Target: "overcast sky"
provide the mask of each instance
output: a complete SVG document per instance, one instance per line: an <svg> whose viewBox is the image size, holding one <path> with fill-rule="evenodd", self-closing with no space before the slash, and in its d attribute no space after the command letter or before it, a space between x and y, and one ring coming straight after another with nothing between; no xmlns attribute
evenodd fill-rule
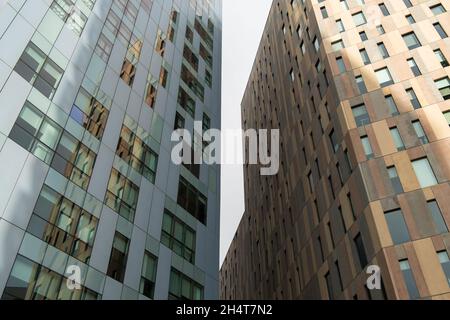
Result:
<svg viewBox="0 0 450 320"><path fill-rule="evenodd" d="M240 105L257 50L272 1L273 0L223 0L223 49L222 86L222 129L241 129L241 112ZM220 254L222 263L244 211L243 171L242 166L222 165L221 190L221 250ZM242 157L241 147L239 149L240 157Z"/></svg>

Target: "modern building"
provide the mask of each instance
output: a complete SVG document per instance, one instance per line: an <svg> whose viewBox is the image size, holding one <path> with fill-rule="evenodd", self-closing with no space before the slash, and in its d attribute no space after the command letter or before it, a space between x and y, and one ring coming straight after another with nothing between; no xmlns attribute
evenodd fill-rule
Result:
<svg viewBox="0 0 450 320"><path fill-rule="evenodd" d="M218 298L220 169L218 165L175 165L171 160L171 135L175 127L194 131L194 120L203 122L203 128L220 128L221 70L221 0L38 0L28 1L1 1L0 10L0 295L3 299L210 299Z"/></svg>
<svg viewBox="0 0 450 320"><path fill-rule="evenodd" d="M221 270L221 297L225 299L267 298L282 299L450 299L450 199L450 67L450 0L274 0L242 103L243 128L280 129L280 173L275 176L260 176L258 166L245 166L246 212ZM369 266L379 267L381 272L379 289L369 290L366 284L370 274L366 273Z"/></svg>

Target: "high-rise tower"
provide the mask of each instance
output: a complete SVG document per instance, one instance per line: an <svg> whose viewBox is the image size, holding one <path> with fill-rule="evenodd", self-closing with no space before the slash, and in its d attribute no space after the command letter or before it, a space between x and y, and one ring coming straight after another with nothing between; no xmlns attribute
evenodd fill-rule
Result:
<svg viewBox="0 0 450 320"><path fill-rule="evenodd" d="M28 1L1 1L0 14L0 295L3 299L208 299L218 297L220 169L218 165L174 165L171 159L173 129L184 128L194 131L194 120L203 122L203 129L220 128L221 70L221 0L215 0L38 0ZM66 284L68 279L81 281L79 291Z"/></svg>
<svg viewBox="0 0 450 320"><path fill-rule="evenodd" d="M280 172L276 177L260 176L258 166L245 166L246 212L221 271L221 298L355 299L410 299L425 298L450 299L450 236L448 232L450 225L450 127L450 41L450 0L277 0L273 3L242 104L243 128L280 129ZM381 270L380 289L370 290L366 285L368 271Z"/></svg>

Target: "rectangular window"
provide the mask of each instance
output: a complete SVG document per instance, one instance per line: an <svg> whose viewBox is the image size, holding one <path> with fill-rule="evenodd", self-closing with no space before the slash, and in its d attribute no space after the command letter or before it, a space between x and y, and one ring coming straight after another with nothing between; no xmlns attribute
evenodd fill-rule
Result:
<svg viewBox="0 0 450 320"><path fill-rule="evenodd" d="M450 78L448 77L440 79L439 79L435 81L436 85L442 96L444 100L450 100Z"/></svg>
<svg viewBox="0 0 450 320"><path fill-rule="evenodd" d="M346 0L340 0L340 4L342 9L345 11L349 9L348 5Z"/></svg>
<svg viewBox="0 0 450 320"><path fill-rule="evenodd" d="M195 263L195 247L196 235L195 231L167 210L165 210L163 218L163 224L162 229L161 242L167 247L177 254L185 259L189 262L193 264Z"/></svg>
<svg viewBox="0 0 450 320"><path fill-rule="evenodd" d="M385 58L385 59L389 57L389 54L386 47L385 46L383 42L381 42L377 44L379 51L382 57Z"/></svg>
<svg viewBox="0 0 450 320"><path fill-rule="evenodd" d="M354 239L353 241L357 252L361 269L364 269L365 267L368 263L366 252L361 234L359 232Z"/></svg>
<svg viewBox="0 0 450 320"><path fill-rule="evenodd" d="M390 85L394 83L391 75L387 67L385 67L375 71L376 75L381 87L385 87Z"/></svg>
<svg viewBox="0 0 450 320"><path fill-rule="evenodd" d="M380 3L379 6L380 10L384 16L388 16L389 14L389 12L385 4L384 3Z"/></svg>
<svg viewBox="0 0 450 320"><path fill-rule="evenodd" d="M207 198L184 178L180 177L178 193L178 198L177 203L184 209L202 223L206 226L207 218Z"/></svg>
<svg viewBox="0 0 450 320"><path fill-rule="evenodd" d="M414 75L415 76L417 77L421 75L421 72L414 59L412 58L411 58L407 60L409 66Z"/></svg>
<svg viewBox="0 0 450 320"><path fill-rule="evenodd" d="M438 184L438 182L436 178L430 163L428 159L427 158L423 158L418 160L412 161L412 165L418 180L421 187L421 188L425 188Z"/></svg>
<svg viewBox="0 0 450 320"><path fill-rule="evenodd" d="M399 209L387 212L385 212L385 217L394 245L401 244L410 241L410 237L409 233L402 211Z"/></svg>
<svg viewBox="0 0 450 320"><path fill-rule="evenodd" d="M189 89L191 89L194 94L202 101L204 100L204 86L198 81L196 76L194 76L191 72L185 65L186 64L182 64L181 73L181 80L186 84Z"/></svg>
<svg viewBox="0 0 450 320"><path fill-rule="evenodd" d="M334 153L336 153L339 148L339 143L336 136L335 130L333 129L329 135L330 142L332 146Z"/></svg>
<svg viewBox="0 0 450 320"><path fill-rule="evenodd" d="M367 89L365 85L364 79L363 79L362 75L359 75L358 77L357 75L355 79L360 93L360 94L364 94L367 93Z"/></svg>
<svg viewBox="0 0 450 320"><path fill-rule="evenodd" d="M420 296L413 273L412 272L408 259L404 259L399 261L400 266L400 270L401 270L403 275L406 287L407 288L410 299L416 299L420 297Z"/></svg>
<svg viewBox="0 0 450 320"><path fill-rule="evenodd" d="M342 73L346 71L346 68L342 57L337 57L336 60L338 67L340 73Z"/></svg>
<svg viewBox="0 0 450 320"><path fill-rule="evenodd" d="M202 286L182 273L172 267L170 276L169 295L169 300L204 300L204 290Z"/></svg>
<svg viewBox="0 0 450 320"><path fill-rule="evenodd" d="M404 190L403 188L395 166L392 166L387 168L388 172L388 175L395 193L398 194L400 194L404 192Z"/></svg>
<svg viewBox="0 0 450 320"><path fill-rule="evenodd" d="M116 231L115 234L108 267L107 274L110 277L116 280L116 281L123 282L126 268L129 248L129 239L120 233Z"/></svg>
<svg viewBox="0 0 450 320"><path fill-rule="evenodd" d="M336 20L336 24L339 32L341 33L345 31L345 28L343 23L341 19L337 19L339 20Z"/></svg>
<svg viewBox="0 0 450 320"><path fill-rule="evenodd" d="M373 150L369 140L368 136L365 136L361 137L361 140L365 154L368 160L375 158L374 157Z"/></svg>
<svg viewBox="0 0 450 320"><path fill-rule="evenodd" d="M109 181L105 198L105 204L112 209L118 213L123 217L131 222L135 221L134 220L135 214L139 193L139 187L133 183L115 169L113 167Z"/></svg>
<svg viewBox="0 0 450 320"><path fill-rule="evenodd" d="M325 279L327 289L328 297L329 300L333 300L334 298L333 292L332 281L330 272L327 272L324 277Z"/></svg>
<svg viewBox="0 0 450 320"><path fill-rule="evenodd" d="M399 113L399 111L396 104L394 99L392 95L387 95L386 97L385 95L385 100L389 108L389 110L392 116L398 115Z"/></svg>
<svg viewBox="0 0 450 320"><path fill-rule="evenodd" d="M353 19L356 27L363 25L367 23L367 21L365 17L363 12L361 11L354 14L352 14Z"/></svg>
<svg viewBox="0 0 450 320"><path fill-rule="evenodd" d="M442 67L444 67L444 68L449 66L449 64L446 58L440 49L435 49L434 52L436 56Z"/></svg>
<svg viewBox="0 0 450 320"><path fill-rule="evenodd" d="M142 268L140 286L140 293L149 298L153 300L155 287L157 268L157 258L153 255L146 251L144 257Z"/></svg>
<svg viewBox="0 0 450 320"><path fill-rule="evenodd" d="M435 16L446 12L446 10L443 6L442 4L436 4L438 5L431 6L430 9L431 11Z"/></svg>
<svg viewBox="0 0 450 320"><path fill-rule="evenodd" d="M413 6L410 0L403 0L404 3L407 8L411 8Z"/></svg>
<svg viewBox="0 0 450 320"><path fill-rule="evenodd" d="M414 129L418 138L421 142L423 144L428 144L429 142L425 132L420 122L420 120L417 120L412 122L413 126Z"/></svg>
<svg viewBox="0 0 450 320"><path fill-rule="evenodd" d="M334 51L336 51L344 48L344 44L342 40L340 39L331 43L332 49Z"/></svg>
<svg viewBox="0 0 450 320"><path fill-rule="evenodd" d="M448 232L448 228L442 214L442 212L436 200L432 200L427 202L429 212L431 213L432 220L433 220L436 231L439 234L446 233Z"/></svg>
<svg viewBox="0 0 450 320"><path fill-rule="evenodd" d="M406 91L407 94L414 109L419 109L421 108L421 104L418 98L415 93L414 89L412 88L407 88Z"/></svg>
<svg viewBox="0 0 450 320"><path fill-rule="evenodd" d="M328 14L325 6L321 7L320 8L320 9L322 16L324 19L328 18Z"/></svg>
<svg viewBox="0 0 450 320"><path fill-rule="evenodd" d="M368 55L366 49L362 49L359 51L364 64L367 65L371 63Z"/></svg>
<svg viewBox="0 0 450 320"><path fill-rule="evenodd" d="M414 32L409 32L409 33L402 35L404 41L409 50L411 50L417 48L421 46L421 44Z"/></svg>
<svg viewBox="0 0 450 320"><path fill-rule="evenodd" d="M41 50L34 43L30 42L17 63L14 70L32 85L41 93L46 97L50 99L52 98L58 87L63 74L63 70Z"/></svg>
<svg viewBox="0 0 450 320"><path fill-rule="evenodd" d="M90 133L99 140L101 140L106 127L107 122L109 115L109 110L90 94L82 86L78 93L77 97L73 106L70 113L70 117L86 129Z"/></svg>
<svg viewBox="0 0 450 320"><path fill-rule="evenodd" d="M39 196L34 208L33 213L27 228L27 232L60 250L85 263L89 262L91 255L98 224L98 219L54 190L44 185Z"/></svg>
<svg viewBox="0 0 450 320"><path fill-rule="evenodd" d="M359 34L361 41L367 41L368 39L367 35L365 31L361 31L360 33L359 31Z"/></svg>
<svg viewBox="0 0 450 320"><path fill-rule="evenodd" d="M411 14L409 14L405 16L406 19L410 25L415 23L416 22L414 18Z"/></svg>
<svg viewBox="0 0 450 320"><path fill-rule="evenodd" d="M370 124L370 118L366 108L364 104L362 104L352 107L352 111L356 124L358 127Z"/></svg>
<svg viewBox="0 0 450 320"><path fill-rule="evenodd" d="M449 126L450 126L450 111L447 111L443 113L444 116Z"/></svg>
<svg viewBox="0 0 450 320"><path fill-rule="evenodd" d="M441 38L444 39L448 37L447 33L445 31L439 22L435 23L432 25L436 28L435 29Z"/></svg>
<svg viewBox="0 0 450 320"><path fill-rule="evenodd" d="M132 168L153 184L155 183L157 166L158 164L158 155L134 132L125 125L123 124L120 137L116 151L116 155L120 157L124 161Z"/></svg>
<svg viewBox="0 0 450 320"><path fill-rule="evenodd" d="M447 283L450 287L450 259L448 254L447 251L444 250L444 251L437 252L438 258L445 275L447 279Z"/></svg>
<svg viewBox="0 0 450 320"><path fill-rule="evenodd" d="M390 128L390 132L393 139L395 145L398 151L400 151L405 150L405 146L400 134L400 133L397 127L392 127L394 128Z"/></svg>

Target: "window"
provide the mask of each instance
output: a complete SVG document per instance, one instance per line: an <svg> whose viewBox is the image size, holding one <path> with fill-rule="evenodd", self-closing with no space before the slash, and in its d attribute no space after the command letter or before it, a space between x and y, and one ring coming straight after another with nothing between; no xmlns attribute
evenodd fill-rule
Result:
<svg viewBox="0 0 450 320"><path fill-rule="evenodd" d="M441 25L441 24L437 22L432 25L436 28L435 29L441 38L444 39L448 37L447 33L445 31Z"/></svg>
<svg viewBox="0 0 450 320"><path fill-rule="evenodd" d="M335 265L336 273L338 277L340 287L340 291L344 290L343 289L343 282L342 282L340 266L338 260L336 260L334 264Z"/></svg>
<svg viewBox="0 0 450 320"><path fill-rule="evenodd" d="M68 290L66 284L68 280L62 276L26 258L21 255L17 255L15 262L3 293L2 300L94 300L101 299L101 295L93 291L82 286L80 290Z"/></svg>
<svg viewBox="0 0 450 320"><path fill-rule="evenodd" d="M414 18L411 14L406 15L405 17L409 24L414 24L416 22Z"/></svg>
<svg viewBox="0 0 450 320"><path fill-rule="evenodd" d="M67 24L68 28L74 31L77 35L81 35L82 32L85 26L87 21L87 17L83 14L81 9L79 8L79 4L75 5L75 0L56 0L52 2L50 7L55 14L65 23ZM92 5L92 2L86 1L83 3L87 5ZM92 6L89 8L92 9Z"/></svg>
<svg viewBox="0 0 450 320"><path fill-rule="evenodd" d="M382 57L384 58L388 58L389 56L389 54L383 42L381 42L377 44L379 50Z"/></svg>
<svg viewBox="0 0 450 320"><path fill-rule="evenodd" d="M335 41L331 43L332 49L334 51L336 51L344 48L344 44L342 40L341 39L336 41Z"/></svg>
<svg viewBox="0 0 450 320"><path fill-rule="evenodd" d="M176 114L174 126L174 130L183 129L185 128L185 119L177 112Z"/></svg>
<svg viewBox="0 0 450 320"><path fill-rule="evenodd" d="M394 99L392 95L388 95L384 97L389 109L392 116L398 115L399 113L397 106Z"/></svg>
<svg viewBox="0 0 450 320"><path fill-rule="evenodd" d="M436 84L438 89L440 92L444 100L450 100L450 78L448 77L441 79L435 81Z"/></svg>
<svg viewBox="0 0 450 320"><path fill-rule="evenodd" d="M180 86L179 89L178 99L178 103L187 113L193 117L195 116L195 112L196 104L193 98Z"/></svg>
<svg viewBox="0 0 450 320"><path fill-rule="evenodd" d="M407 60L409 66L414 75L415 76L417 77L421 75L421 72L414 59L412 58L411 58Z"/></svg>
<svg viewBox="0 0 450 320"><path fill-rule="evenodd" d="M147 85L145 98L145 102L149 107L153 109L155 105L156 101L157 93L157 81L152 79L151 80L147 82Z"/></svg>
<svg viewBox="0 0 450 320"><path fill-rule="evenodd" d="M356 78L355 78L360 94L364 94L367 93L367 89L365 85L364 79L363 79L362 75L358 75L360 76L356 76Z"/></svg>
<svg viewBox="0 0 450 320"><path fill-rule="evenodd" d="M352 14L353 20L355 24L356 27L363 25L367 23L367 21L362 11L361 11L354 14Z"/></svg>
<svg viewBox="0 0 450 320"><path fill-rule="evenodd" d="M364 64L367 65L371 63L368 55L366 49L362 49L359 51Z"/></svg>
<svg viewBox="0 0 450 320"><path fill-rule="evenodd" d="M290 76L291 82L294 82L295 80L295 74L293 69L291 69L290 72Z"/></svg>
<svg viewBox="0 0 450 320"><path fill-rule="evenodd" d="M430 9L431 11L435 16L446 12L446 11L442 4L436 4L438 5L431 6Z"/></svg>
<svg viewBox="0 0 450 320"><path fill-rule="evenodd" d="M172 267L170 276L169 295L169 300L203 300L204 290L202 286L193 280L184 275L184 274L173 268Z"/></svg>
<svg viewBox="0 0 450 320"><path fill-rule="evenodd" d="M420 297L414 276L411 269L408 259L404 259L399 261L400 267L400 271L401 269L404 279L405 283L410 299L416 299Z"/></svg>
<svg viewBox="0 0 450 320"><path fill-rule="evenodd" d="M427 144L429 143L428 139L420 122L420 120L416 120L412 122L413 126L414 129L418 138L421 142L423 144Z"/></svg>
<svg viewBox="0 0 450 320"><path fill-rule="evenodd" d="M403 0L404 3L407 8L411 8L413 6L410 0Z"/></svg>
<svg viewBox="0 0 450 320"><path fill-rule="evenodd" d="M104 131L106 127L107 120L109 116L109 110L104 106L96 99L91 95L82 87L81 87L78 94L70 113L70 117L83 127L90 133L99 140L101 140L103 136Z"/></svg>
<svg viewBox="0 0 450 320"><path fill-rule="evenodd" d="M112 209L118 213L123 217L131 222L134 222L135 210L136 210L139 192L139 187L133 183L115 169L113 167L109 181L105 198L105 204Z"/></svg>
<svg viewBox="0 0 450 320"><path fill-rule="evenodd" d="M321 6L323 7L320 7L320 9L322 16L324 19L327 18L328 18L328 14L325 6Z"/></svg>
<svg viewBox="0 0 450 320"><path fill-rule="evenodd" d="M50 99L52 98L57 89L63 74L63 70L52 60L46 56L44 52L39 49L36 45L30 42L17 63L14 70L32 85L41 93L45 96Z"/></svg>
<svg viewBox="0 0 450 320"><path fill-rule="evenodd" d="M333 129L330 134L329 137L334 153L336 153L339 148L339 143L337 139L335 130Z"/></svg>
<svg viewBox="0 0 450 320"><path fill-rule="evenodd" d="M385 213L385 217L394 245L402 244L402 243L410 241L409 231L408 230L402 211L399 209L391 211Z"/></svg>
<svg viewBox="0 0 450 320"><path fill-rule="evenodd" d="M307 176L310 190L311 194L314 190L314 183L313 176L311 171L310 170Z"/></svg>
<svg viewBox="0 0 450 320"><path fill-rule="evenodd" d="M339 32L341 33L345 31L345 28L343 23L341 19L337 19L339 20L336 20L336 24Z"/></svg>
<svg viewBox="0 0 450 320"><path fill-rule="evenodd" d="M400 194L404 192L401 182L399 178L398 173L395 166L392 166L387 168L388 172L388 175L394 190L394 191L396 194Z"/></svg>
<svg viewBox="0 0 450 320"><path fill-rule="evenodd" d="M158 155L140 138L130 129L125 125L123 125L120 137L116 151L116 154L132 168L152 183L155 184L156 173L158 161Z"/></svg>
<svg viewBox="0 0 450 320"><path fill-rule="evenodd" d="M108 267L107 274L110 277L120 282L123 282L125 273L128 255L129 247L129 239L120 233L116 231L114 236L112 248Z"/></svg>
<svg viewBox="0 0 450 320"><path fill-rule="evenodd" d="M414 109L418 109L422 107L421 106L420 102L417 97L413 88L410 88L406 89L406 92Z"/></svg>
<svg viewBox="0 0 450 320"><path fill-rule="evenodd" d="M437 180L434 173L430 163L428 159L426 158L422 158L424 159L419 159L412 162L412 165L418 180L421 187L421 188L425 188L438 184Z"/></svg>
<svg viewBox="0 0 450 320"><path fill-rule="evenodd" d="M447 111L443 113L445 118L446 119L449 126L450 126L450 111Z"/></svg>
<svg viewBox="0 0 450 320"><path fill-rule="evenodd" d="M444 68L449 66L449 64L446 58L440 49L435 49L434 52L436 56L442 67L444 67Z"/></svg>
<svg viewBox="0 0 450 320"><path fill-rule="evenodd" d="M379 34L380 35L386 34L385 33L385 31L383 26L382 25L378 25L376 28Z"/></svg>
<svg viewBox="0 0 450 320"><path fill-rule="evenodd" d="M368 159L372 159L374 156L372 147L369 140L368 136L365 136L361 137L361 140L365 154Z"/></svg>
<svg viewBox="0 0 450 320"><path fill-rule="evenodd" d="M342 57L337 57L336 60L338 67L339 72L342 73L346 71L346 68Z"/></svg>
<svg viewBox="0 0 450 320"><path fill-rule="evenodd" d="M427 202L429 212L431 212L431 216L433 220L436 231L439 234L448 232L448 228L443 217L442 213L436 200L432 200Z"/></svg>
<svg viewBox="0 0 450 320"><path fill-rule="evenodd" d="M400 151L405 150L405 146L398 129L397 127L392 127L394 128L390 128L390 132L392 137L394 141L394 143L398 151Z"/></svg>
<svg viewBox="0 0 450 320"><path fill-rule="evenodd" d="M42 240L52 246L85 263L89 262L91 255L98 224L98 219L54 190L44 185L37 200L30 220L27 228L27 232Z"/></svg>
<svg viewBox="0 0 450 320"><path fill-rule="evenodd" d="M362 237L360 233L359 232L353 240L355 247L357 251L358 256L361 269L364 269L365 267L368 263L367 257L363 241Z"/></svg>
<svg viewBox="0 0 450 320"><path fill-rule="evenodd" d="M387 67L384 68L380 69L379 69L375 71L376 75L381 87L385 87L390 85L393 84L393 80L391 75Z"/></svg>
<svg viewBox="0 0 450 320"><path fill-rule="evenodd" d="M362 32L359 32L360 37L362 41L367 41L368 39L367 35L365 31L360 31Z"/></svg>
<svg viewBox="0 0 450 320"><path fill-rule="evenodd" d="M318 38L316 36L313 41L314 47L317 53L318 51L319 53L320 46L320 42Z"/></svg>
<svg viewBox="0 0 450 320"><path fill-rule="evenodd" d="M414 32L412 32L402 35L404 41L409 50L411 50L417 48L421 46L421 44Z"/></svg>
<svg viewBox="0 0 450 320"><path fill-rule="evenodd" d="M340 4L342 9L345 11L349 9L348 5L346 0L340 0Z"/></svg>
<svg viewBox="0 0 450 320"><path fill-rule="evenodd" d="M447 283L450 287L450 259L448 254L447 251L443 250L438 252L437 253L441 266L447 279Z"/></svg>
<svg viewBox="0 0 450 320"><path fill-rule="evenodd" d="M140 288L140 293L149 298L153 300L155 287L157 268L157 258L151 254L149 252L145 251L141 275Z"/></svg>
<svg viewBox="0 0 450 320"><path fill-rule="evenodd" d="M358 127L366 125L370 123L370 118L366 108L364 104L362 104L352 107L352 112L355 119L356 124Z"/></svg>
<svg viewBox="0 0 450 320"><path fill-rule="evenodd" d="M389 14L389 12L385 4L384 3L380 3L379 6L379 7L381 11L384 16L388 16Z"/></svg>
<svg viewBox="0 0 450 320"><path fill-rule="evenodd" d="M184 178L180 177L179 187L178 192L178 199L177 203L184 209L202 223L206 226L207 216L207 198Z"/></svg>
<svg viewBox="0 0 450 320"><path fill-rule="evenodd" d="M165 210L163 218L163 222L161 240L162 243L178 255L182 257L194 265L195 259L195 246L196 236L195 231L167 210Z"/></svg>

